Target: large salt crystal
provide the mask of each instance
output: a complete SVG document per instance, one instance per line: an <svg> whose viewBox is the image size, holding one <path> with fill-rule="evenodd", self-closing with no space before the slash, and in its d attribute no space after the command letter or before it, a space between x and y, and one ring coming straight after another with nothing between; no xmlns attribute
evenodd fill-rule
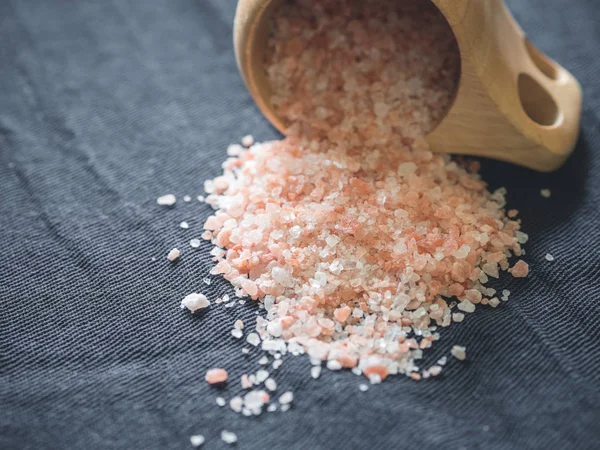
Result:
<svg viewBox="0 0 600 450"><path fill-rule="evenodd" d="M471 313L475 311L475 305L468 300L464 300L458 304L458 309L464 312Z"/></svg>
<svg viewBox="0 0 600 450"><path fill-rule="evenodd" d="M206 308L210 306L210 302L204 294L193 293L188 295L182 300L181 305L182 308L186 308L192 312L202 309Z"/></svg>

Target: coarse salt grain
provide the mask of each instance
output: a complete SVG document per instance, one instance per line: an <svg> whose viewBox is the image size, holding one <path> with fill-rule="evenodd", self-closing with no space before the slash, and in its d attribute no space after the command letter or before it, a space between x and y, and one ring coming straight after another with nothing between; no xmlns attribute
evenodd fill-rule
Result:
<svg viewBox="0 0 600 450"><path fill-rule="evenodd" d="M271 378L267 378L269 379L265 380L265 387L270 391L275 391L277 388L277 384L275 380Z"/></svg>
<svg viewBox="0 0 600 450"><path fill-rule="evenodd" d="M227 381L228 375L227 371L221 368L215 368L207 371L205 376L205 380L210 384L214 384L223 383Z"/></svg>
<svg viewBox="0 0 600 450"><path fill-rule="evenodd" d="M242 145L246 146L244 147L249 147L253 145L254 143L254 139L252 135L247 135L242 138Z"/></svg>
<svg viewBox="0 0 600 450"><path fill-rule="evenodd" d="M287 391L279 397L279 402L282 406L283 405L289 404L293 402L294 398L293 392L289 391Z"/></svg>
<svg viewBox="0 0 600 450"><path fill-rule="evenodd" d="M171 206L175 204L176 203L176 199L175 195L171 194L168 194L157 198L157 204L163 206Z"/></svg>
<svg viewBox="0 0 600 450"><path fill-rule="evenodd" d="M545 255L545 259L550 262L554 261L554 256L548 253Z"/></svg>
<svg viewBox="0 0 600 450"><path fill-rule="evenodd" d="M201 242L199 239L195 238L191 240L190 239L189 246L193 248L199 248L201 244Z"/></svg>
<svg viewBox="0 0 600 450"><path fill-rule="evenodd" d="M189 227L189 226L188 222L184 221L183 220L180 224L180 228L184 229L188 229Z"/></svg>
<svg viewBox="0 0 600 450"><path fill-rule="evenodd" d="M551 197L551 193L550 189L541 189L540 193L542 197L546 198L550 198Z"/></svg>
<svg viewBox="0 0 600 450"><path fill-rule="evenodd" d="M315 366L311 367L311 376L313 379L317 379L320 377L321 371L321 366Z"/></svg>
<svg viewBox="0 0 600 450"><path fill-rule="evenodd" d="M206 308L210 306L210 302L204 294L198 293L193 293L186 296L181 302L181 308L187 308L189 311L194 312L200 309Z"/></svg>
<svg viewBox="0 0 600 450"><path fill-rule="evenodd" d="M226 400L222 397L217 397L216 400L216 404L221 407L226 405Z"/></svg>
<svg viewBox="0 0 600 450"><path fill-rule="evenodd" d="M172 248L174 249L170 250L167 256L167 259L172 262L173 262L179 258L180 256L180 251L176 248Z"/></svg>
<svg viewBox="0 0 600 450"><path fill-rule="evenodd" d="M451 354L457 359L462 361L466 359L466 347L460 346L458 345L454 345L451 350Z"/></svg>
<svg viewBox="0 0 600 450"><path fill-rule="evenodd" d="M232 445L230 444L235 444L238 440L238 438L236 434L232 432L225 430L224 429L221 433L221 439L226 443Z"/></svg>
<svg viewBox="0 0 600 450"><path fill-rule="evenodd" d="M195 447L199 447L204 444L205 440L204 436L202 435L194 435L190 436L190 441L191 445Z"/></svg>

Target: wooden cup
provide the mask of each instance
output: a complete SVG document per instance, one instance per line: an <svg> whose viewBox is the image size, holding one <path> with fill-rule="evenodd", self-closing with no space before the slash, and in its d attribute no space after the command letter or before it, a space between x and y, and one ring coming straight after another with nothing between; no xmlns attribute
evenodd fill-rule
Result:
<svg viewBox="0 0 600 450"><path fill-rule="evenodd" d="M572 152L578 138L582 104L582 93L580 85L573 75L539 51L527 38L508 10L503 0L431 0L444 15L455 35L461 56L461 74L454 102L444 119L426 138L433 151L481 156L507 161L541 171L552 171L561 166ZM234 41L238 66L250 92L262 112L282 133L287 126L270 104L271 92L264 66L264 52L268 40L269 20L282 0L239 0L234 26Z"/></svg>

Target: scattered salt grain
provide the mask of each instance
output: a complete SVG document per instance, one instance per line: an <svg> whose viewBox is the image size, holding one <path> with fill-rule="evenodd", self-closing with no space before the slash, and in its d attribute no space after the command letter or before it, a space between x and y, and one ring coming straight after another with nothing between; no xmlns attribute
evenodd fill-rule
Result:
<svg viewBox="0 0 600 450"><path fill-rule="evenodd" d="M176 199L175 195L171 194L167 194L167 195L162 196L157 199L157 204L163 206L171 206L175 204L176 203Z"/></svg>
<svg viewBox="0 0 600 450"><path fill-rule="evenodd" d="M193 248L199 248L201 244L201 242L199 239L195 238L191 240L190 239L189 246Z"/></svg>
<svg viewBox="0 0 600 450"><path fill-rule="evenodd" d="M511 271L513 277L518 278L523 278L527 276L529 272L529 265L522 260L519 260L513 267Z"/></svg>
<svg viewBox="0 0 600 450"><path fill-rule="evenodd" d="M180 257L180 251L176 248L172 248L174 249L170 250L167 256L167 259L172 262L176 260Z"/></svg>
<svg viewBox="0 0 600 450"><path fill-rule="evenodd" d="M207 371L205 376L205 380L210 384L214 384L223 383L227 381L228 377L228 372L221 368L215 368Z"/></svg>
<svg viewBox="0 0 600 450"><path fill-rule="evenodd" d="M274 360L272 364L273 369L277 370L283 363L283 361L281 360Z"/></svg>
<svg viewBox="0 0 600 450"><path fill-rule="evenodd" d="M438 365L433 365L433 366L429 368L429 371L430 375L435 377L436 376L440 375L442 371L442 367Z"/></svg>
<svg viewBox="0 0 600 450"><path fill-rule="evenodd" d="M321 371L321 366L315 366L311 367L311 376L313 379L317 379L320 377Z"/></svg>
<svg viewBox="0 0 600 450"><path fill-rule="evenodd" d="M224 429L221 433L221 439L226 443L232 445L230 444L235 444L238 440L237 436L235 433L225 430Z"/></svg>
<svg viewBox="0 0 600 450"><path fill-rule="evenodd" d="M462 313L458 313L458 312L452 314L452 320L455 322L459 323L463 321L465 317L466 316Z"/></svg>
<svg viewBox="0 0 600 450"><path fill-rule="evenodd" d="M265 356L267 355L263 356L259 359L258 364L263 365L265 365L269 363L269 360L267 356Z"/></svg>
<svg viewBox="0 0 600 450"><path fill-rule="evenodd" d="M210 302L204 294L198 293L193 293L186 296L181 302L181 308L187 308L189 311L194 312L200 309L206 308L210 306Z"/></svg>
<svg viewBox="0 0 600 450"><path fill-rule="evenodd" d="M242 138L242 145L246 146L244 147L249 147L253 145L254 143L254 139L252 135L247 135Z"/></svg>
<svg viewBox="0 0 600 450"><path fill-rule="evenodd" d="M293 402L294 398L293 392L289 391L287 391L279 397L279 402L282 406L283 405L289 404Z"/></svg>
<svg viewBox="0 0 600 450"><path fill-rule="evenodd" d="M231 334L234 338L239 339L243 336L243 331L239 329L235 328L231 330Z"/></svg>
<svg viewBox="0 0 600 450"><path fill-rule="evenodd" d="M191 445L195 447L199 447L203 445L205 441L205 439L203 435L194 435L190 436L190 441Z"/></svg>
<svg viewBox="0 0 600 450"><path fill-rule="evenodd" d="M342 365L339 361L335 360L329 360L326 365L328 369L334 371L341 370L343 366Z"/></svg>
<svg viewBox="0 0 600 450"><path fill-rule="evenodd" d="M183 201L186 202L190 202L191 200L191 196L187 195L186 194L183 198Z"/></svg>
<svg viewBox="0 0 600 450"><path fill-rule="evenodd" d="M542 197L546 198L550 198L551 197L551 193L550 189L541 189L540 193Z"/></svg>
<svg viewBox="0 0 600 450"><path fill-rule="evenodd" d="M271 378L267 378L269 379L265 380L265 387L270 391L275 391L277 388L277 384L275 380Z"/></svg>
<svg viewBox="0 0 600 450"><path fill-rule="evenodd" d="M466 347L460 346L458 345L454 345L451 350L451 354L457 359L462 361L466 359Z"/></svg>
<svg viewBox="0 0 600 450"><path fill-rule="evenodd" d="M366 384L360 384L359 386L359 390L362 392L366 392L369 388L370 387Z"/></svg>
<svg viewBox="0 0 600 450"><path fill-rule="evenodd" d="M226 405L226 400L222 397L217 397L216 400L216 404L221 407Z"/></svg>
<svg viewBox="0 0 600 450"><path fill-rule="evenodd" d="M180 224L180 228L184 229L188 229L189 227L189 226L188 222L184 221L183 220Z"/></svg>
<svg viewBox="0 0 600 450"><path fill-rule="evenodd" d="M554 261L555 258L550 254L548 252L545 256L545 259L550 262Z"/></svg>
<svg viewBox="0 0 600 450"><path fill-rule="evenodd" d="M256 384L259 384L264 382L269 376L269 372L261 369L262 370L258 370L256 374Z"/></svg>
<svg viewBox="0 0 600 450"><path fill-rule="evenodd" d="M256 347L257 346L261 343L260 338L257 333L251 333L247 336L246 340L248 343Z"/></svg>
<svg viewBox="0 0 600 450"><path fill-rule="evenodd" d="M243 399L239 396L234 396L230 401L230 408L235 412L239 413L242 411L243 403Z"/></svg>

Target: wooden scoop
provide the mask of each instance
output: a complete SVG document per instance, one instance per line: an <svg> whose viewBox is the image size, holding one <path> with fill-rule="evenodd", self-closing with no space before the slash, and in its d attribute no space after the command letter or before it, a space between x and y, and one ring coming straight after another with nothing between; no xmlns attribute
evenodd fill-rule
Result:
<svg viewBox="0 0 600 450"><path fill-rule="evenodd" d="M542 171L552 171L561 166L572 152L578 137L582 103L582 91L579 83L568 71L547 57L531 44L508 10L503 0L431 0L444 15L455 35L461 55L461 74L455 101L442 121L426 138L433 151L489 157L514 163ZM251 95L267 118L283 133L287 126L270 104L271 92L263 64L269 27L269 20L282 0L239 0L234 27L234 39L237 62Z"/></svg>

